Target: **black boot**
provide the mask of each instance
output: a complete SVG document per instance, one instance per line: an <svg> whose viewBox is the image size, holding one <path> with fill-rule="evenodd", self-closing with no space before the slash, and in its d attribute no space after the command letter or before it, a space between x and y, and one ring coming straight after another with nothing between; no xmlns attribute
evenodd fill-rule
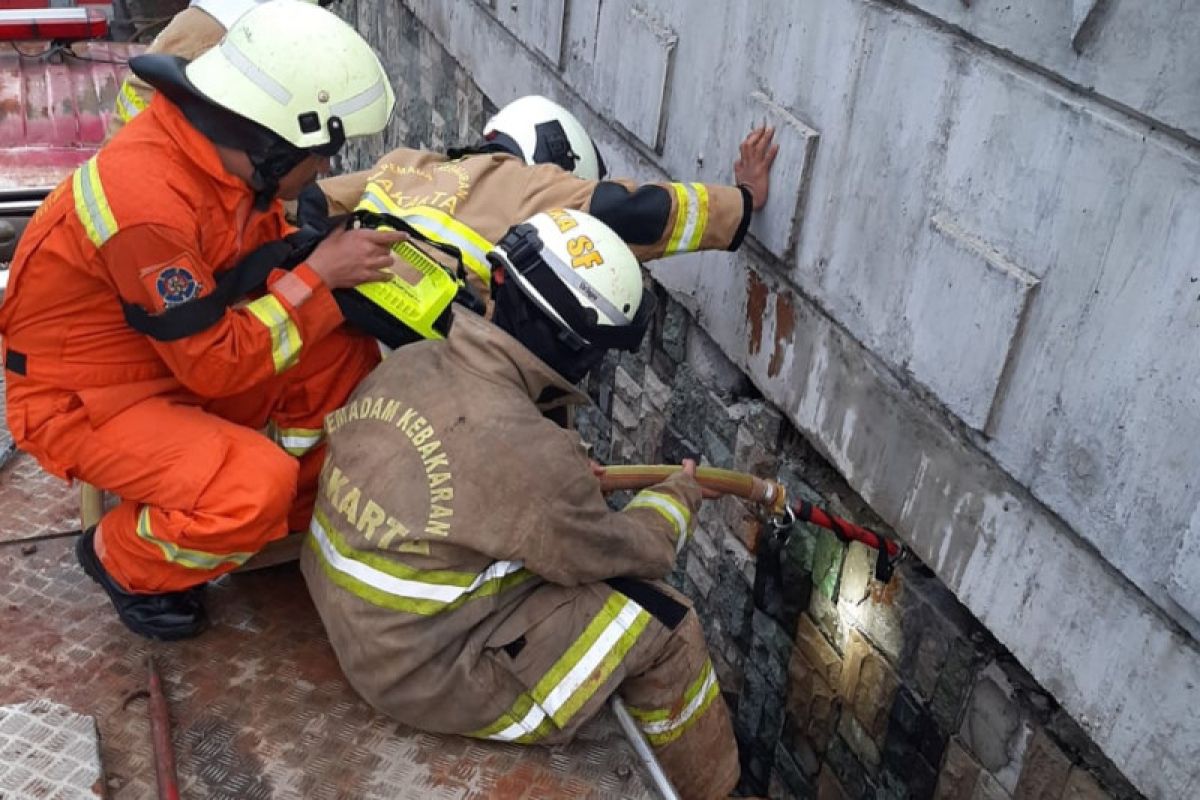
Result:
<svg viewBox="0 0 1200 800"><path fill-rule="evenodd" d="M155 594L134 594L125 590L107 573L94 549L95 526L84 531L77 541L75 549L77 559L86 573L106 591L122 622L132 631L147 638L166 640L186 639L197 635L208 625L203 600L204 584L188 590Z"/></svg>

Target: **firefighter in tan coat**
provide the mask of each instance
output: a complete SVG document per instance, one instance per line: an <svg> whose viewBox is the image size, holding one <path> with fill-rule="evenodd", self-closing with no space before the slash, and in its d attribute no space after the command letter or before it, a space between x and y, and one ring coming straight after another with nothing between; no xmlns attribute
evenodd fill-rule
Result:
<svg viewBox="0 0 1200 800"><path fill-rule="evenodd" d="M147 48L146 53L170 55L191 61L217 44L236 20L248 11L266 0L191 0L189 6L174 16ZM118 91L114 115L110 118L107 139L111 137L135 116L147 107L155 89L131 72ZM331 4L333 0L318 2L323 7ZM308 0L315 3L319 0Z"/></svg>
<svg viewBox="0 0 1200 800"><path fill-rule="evenodd" d="M637 350L653 311L652 294L643 294L640 268L629 249L603 224L579 211L552 210L510 230L490 256L495 286L493 323L461 310L446 341L418 342L396 351L362 383L347 405L327 417L329 453L301 570L350 684L372 705L406 724L433 731L527 744L565 742L617 692L635 716L683 798L727 797L738 779L737 748L696 615L685 598L661 582L688 540L701 497L692 462L659 486L639 493L620 513L609 510L579 436L543 416L550 408L588 402L574 385L611 349Z"/></svg>
<svg viewBox="0 0 1200 800"><path fill-rule="evenodd" d="M638 183L625 179L605 179L605 167L595 145L580 122L563 107L540 96L526 96L507 105L485 125L483 141L473 147L444 154L402 147L389 152L370 170L318 181L329 207L316 213L346 214L358 209L397 216L425 235L460 249L471 286L486 300L490 270L485 256L511 226L541 211L555 208L580 209L601 220L624 240L641 261L704 250L736 250L742 242L754 212L767 203L769 171L778 149L771 128L755 128L743 143L734 170L737 187L691 183Z"/></svg>

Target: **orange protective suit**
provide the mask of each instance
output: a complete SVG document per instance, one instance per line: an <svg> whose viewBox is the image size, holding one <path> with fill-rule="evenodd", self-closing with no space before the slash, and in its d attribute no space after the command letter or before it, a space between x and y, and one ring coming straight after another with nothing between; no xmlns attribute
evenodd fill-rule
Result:
<svg viewBox="0 0 1200 800"><path fill-rule="evenodd" d="M85 480L121 497L121 504L103 518L94 545L107 572L130 592L184 590L234 568L271 540L307 526L324 449L322 423L379 360L375 341L348 331L330 290L307 264L272 272L264 290L226 309L216 325L168 342L139 333L126 322L122 303L133 303L154 314L209 294L219 276L257 246L290 233L277 200L266 212L253 210L253 190L225 170L214 145L195 130L173 103L158 95L144 112L46 199L23 236L0 317L0 334L4 335L8 424L17 443L54 475Z"/></svg>

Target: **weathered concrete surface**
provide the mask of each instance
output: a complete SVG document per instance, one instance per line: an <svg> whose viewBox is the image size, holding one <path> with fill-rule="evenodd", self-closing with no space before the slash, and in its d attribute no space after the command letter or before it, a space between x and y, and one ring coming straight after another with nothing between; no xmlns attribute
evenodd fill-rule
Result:
<svg viewBox="0 0 1200 800"><path fill-rule="evenodd" d="M1198 386L1193 365L1200 301L1195 255L1200 243L1200 166L1190 137L1197 127L1200 13L1179 3L1073 2L1035 13L1021 4L935 0L908 5L862 0L706 4L703 15L683 0L573 0L559 19L557 3L513 33L481 2L404 1L497 104L535 90L564 101L590 125L615 172L728 181L736 144L753 119L775 121L785 143L768 216L757 224L762 251L662 263L655 276L684 299L717 343L844 473L848 480L1062 703L1138 786L1151 797L1176 798L1200 793L1195 754L1200 722L1189 710L1200 697L1194 568L1171 567L1200 504ZM748 308L766 309L762 328L747 323ZM550 43L561 27L559 59Z"/></svg>
<svg viewBox="0 0 1200 800"><path fill-rule="evenodd" d="M1195 46L1196 32L1200 27L1200 6L1186 0L1152 3L1111 0L1072 0L1068 2L1018 3L989 0L911 0L908 4L961 28L990 45L1054 72L1059 79L1080 87L1093 87L1097 94L1195 137L1200 136L1200 74Z"/></svg>

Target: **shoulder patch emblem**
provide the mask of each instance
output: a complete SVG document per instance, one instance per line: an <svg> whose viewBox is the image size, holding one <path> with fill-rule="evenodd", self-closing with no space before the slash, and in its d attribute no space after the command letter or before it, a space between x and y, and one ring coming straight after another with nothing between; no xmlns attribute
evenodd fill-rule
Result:
<svg viewBox="0 0 1200 800"><path fill-rule="evenodd" d="M167 309L187 302L195 298L199 292L199 285L194 275L187 268L180 266L171 266L161 271L156 280L156 289Z"/></svg>

